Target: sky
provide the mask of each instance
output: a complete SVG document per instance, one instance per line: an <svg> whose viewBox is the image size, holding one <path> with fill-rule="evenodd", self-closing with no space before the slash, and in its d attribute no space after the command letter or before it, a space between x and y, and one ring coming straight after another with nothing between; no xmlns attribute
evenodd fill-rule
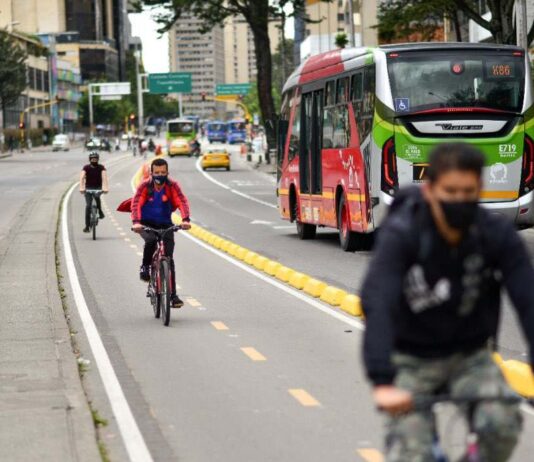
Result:
<svg viewBox="0 0 534 462"><path fill-rule="evenodd" d="M144 11L143 13L129 14L129 18L132 26L132 35L141 37L143 48L143 61L145 69L148 73L169 72L168 39L168 33L160 37L157 31L157 25L152 18L153 13L149 11Z"/></svg>
<svg viewBox="0 0 534 462"><path fill-rule="evenodd" d="M141 37L143 47L143 61L146 72L150 73L165 72L169 72L168 39L167 33L160 37L157 31L157 26L152 17L154 13L150 11L144 11L143 13L129 14L129 18L132 26L132 35ZM286 37L293 37L293 19L289 18L286 23L285 32Z"/></svg>

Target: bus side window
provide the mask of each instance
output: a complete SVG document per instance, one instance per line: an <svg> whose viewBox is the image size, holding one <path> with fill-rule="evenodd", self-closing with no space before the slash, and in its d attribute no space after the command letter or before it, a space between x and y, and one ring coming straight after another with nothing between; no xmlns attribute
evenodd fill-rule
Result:
<svg viewBox="0 0 534 462"><path fill-rule="evenodd" d="M298 95L298 90L296 90L293 99L293 106L295 106L295 110L293 120L293 124L291 129L288 160L290 161L299 153L300 145L300 131L301 119L300 106L301 98L299 93Z"/></svg>
<svg viewBox="0 0 534 462"><path fill-rule="evenodd" d="M354 102L363 100L363 76L361 71L351 76L351 100Z"/></svg>
<svg viewBox="0 0 534 462"><path fill-rule="evenodd" d="M335 96L336 82L333 80L327 82L326 86L325 99L325 107L327 106L331 106L335 104Z"/></svg>
<svg viewBox="0 0 534 462"><path fill-rule="evenodd" d="M323 119L322 142L322 149L331 149L333 146L333 118L335 107L325 107L323 113Z"/></svg>
<svg viewBox="0 0 534 462"><path fill-rule="evenodd" d="M277 157L279 171L282 168L287 137L289 127L290 111L291 110L290 103L292 95L292 92L288 91L283 95L280 116L278 123L278 134Z"/></svg>
<svg viewBox="0 0 534 462"><path fill-rule="evenodd" d="M361 143L369 135L372 129L372 124L374 115L375 99L375 65L365 67L364 74L364 88L362 110L360 117L362 122L361 125L360 137Z"/></svg>
<svg viewBox="0 0 534 462"><path fill-rule="evenodd" d="M350 137L350 130L348 121L347 104L340 104L335 107L333 112L334 114L333 145L334 148L344 148L349 145Z"/></svg>
<svg viewBox="0 0 534 462"><path fill-rule="evenodd" d="M347 101L348 91L348 87L349 81L348 77L344 77L337 80L336 95L336 99L335 103L338 104L344 103Z"/></svg>

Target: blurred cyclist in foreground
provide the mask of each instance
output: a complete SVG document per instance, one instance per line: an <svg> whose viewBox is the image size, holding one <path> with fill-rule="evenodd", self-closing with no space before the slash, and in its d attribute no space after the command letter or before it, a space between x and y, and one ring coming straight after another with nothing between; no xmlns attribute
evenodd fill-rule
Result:
<svg viewBox="0 0 534 462"><path fill-rule="evenodd" d="M501 285L506 288L517 312L530 349L530 364L534 366L534 273L528 254L513 224L503 217L492 213L478 205L482 184L483 154L466 144L445 144L437 147L431 154L424 185L399 192L380 231L374 255L362 288L362 302L366 320L363 353L368 376L372 383L375 404L389 414L386 443L387 462L433 461L430 411L412 410L413 397L447 392L454 397L506 396L511 393L491 355L499 324ZM474 422L484 462L506 462L512 453L521 430L521 417L517 404L504 401L481 401L476 407Z"/></svg>

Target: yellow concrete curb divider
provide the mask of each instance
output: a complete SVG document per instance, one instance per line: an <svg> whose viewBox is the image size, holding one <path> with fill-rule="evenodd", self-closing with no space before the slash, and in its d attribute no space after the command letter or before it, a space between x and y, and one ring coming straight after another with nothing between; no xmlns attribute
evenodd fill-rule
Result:
<svg viewBox="0 0 534 462"><path fill-rule="evenodd" d="M278 262L267 258L237 244L222 238L193 223L190 232L193 236L265 273L282 281L334 307L338 307L349 315L364 318L360 297L333 286L328 285L324 282L285 266ZM522 396L529 398L534 398L534 377L529 364L515 360L503 360L499 353L494 353L494 360L500 367L506 380L512 389ZM141 166L133 180L135 186L139 185L143 174ZM175 213L172 220L176 224L180 224L181 220Z"/></svg>

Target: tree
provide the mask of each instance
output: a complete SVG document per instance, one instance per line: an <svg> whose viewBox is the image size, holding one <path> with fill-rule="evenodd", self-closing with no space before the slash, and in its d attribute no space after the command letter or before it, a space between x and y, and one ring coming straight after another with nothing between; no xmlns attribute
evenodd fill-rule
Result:
<svg viewBox="0 0 534 462"><path fill-rule="evenodd" d="M341 32L337 34L335 38L335 44L337 48L345 48L347 45L349 41L346 33L342 32Z"/></svg>
<svg viewBox="0 0 534 462"><path fill-rule="evenodd" d="M378 26L380 38L385 41L406 38L415 32L421 33L424 39L433 30L432 35L441 24L440 18L449 17L455 26L457 40L461 41L458 17L459 12L490 32L496 43L511 44L516 44L516 35L513 11L515 0L492 0L486 2L491 14L491 20L484 19L483 15L485 11L480 12L478 0L388 0L380 4L378 16ZM532 43L534 39L534 22L528 33L528 44Z"/></svg>
<svg viewBox="0 0 534 462"><path fill-rule="evenodd" d="M280 0L276 1L266 0L136 0L134 4L140 12L143 7L162 7L165 11L155 16L156 21L161 25L160 32L168 31L177 20L184 14L191 14L203 22L201 32L207 32L217 26L221 26L228 17L243 17L248 24L251 30L256 51L255 55L258 79L256 83L260 110L263 121L274 120L276 113L272 90L272 60L268 30L269 21L275 19L285 19L305 12L306 0ZM292 12L287 14L283 8L287 5L292 5ZM268 134L271 138L272 134L267 124Z"/></svg>
<svg viewBox="0 0 534 462"><path fill-rule="evenodd" d="M15 42L11 35L4 30L0 30L0 104L3 114L3 128L5 128L6 121L5 112L6 107L16 103L19 97L26 87L26 67L25 63L27 55L24 49Z"/></svg>

